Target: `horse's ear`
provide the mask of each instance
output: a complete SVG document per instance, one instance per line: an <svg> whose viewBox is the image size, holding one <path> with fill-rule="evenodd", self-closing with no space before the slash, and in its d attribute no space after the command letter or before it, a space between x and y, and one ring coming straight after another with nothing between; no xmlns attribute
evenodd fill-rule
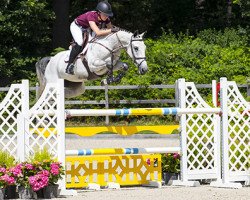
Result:
<svg viewBox="0 0 250 200"><path fill-rule="evenodd" d="M146 31L141 34L140 35L141 38L144 38L144 35L148 32Z"/></svg>
<svg viewBox="0 0 250 200"><path fill-rule="evenodd" d="M135 37L139 34L138 31L139 30L136 30L133 35L133 37Z"/></svg>

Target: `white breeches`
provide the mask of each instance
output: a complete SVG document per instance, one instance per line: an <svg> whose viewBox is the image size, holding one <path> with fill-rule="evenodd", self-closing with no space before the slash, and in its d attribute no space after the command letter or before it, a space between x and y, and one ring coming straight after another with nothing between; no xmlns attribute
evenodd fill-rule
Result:
<svg viewBox="0 0 250 200"><path fill-rule="evenodd" d="M83 45L83 39L82 35L83 31L87 30L85 29L84 29L76 24L75 23L74 21L73 21L70 26L70 30L73 38L76 43L81 46Z"/></svg>

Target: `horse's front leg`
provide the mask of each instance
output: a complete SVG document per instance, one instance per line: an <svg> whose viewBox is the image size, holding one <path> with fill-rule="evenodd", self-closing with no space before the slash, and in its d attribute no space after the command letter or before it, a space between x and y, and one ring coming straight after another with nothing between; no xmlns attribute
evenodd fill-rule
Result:
<svg viewBox="0 0 250 200"><path fill-rule="evenodd" d="M127 71L129 68L128 64L124 62L118 61L114 67L114 70L117 71L118 70Z"/></svg>
<svg viewBox="0 0 250 200"><path fill-rule="evenodd" d="M129 67L128 64L120 61L119 60L115 66L114 65L114 70L120 70L119 74L117 76L113 77L113 82L118 83L120 83L121 79L125 76L126 72L127 71Z"/></svg>

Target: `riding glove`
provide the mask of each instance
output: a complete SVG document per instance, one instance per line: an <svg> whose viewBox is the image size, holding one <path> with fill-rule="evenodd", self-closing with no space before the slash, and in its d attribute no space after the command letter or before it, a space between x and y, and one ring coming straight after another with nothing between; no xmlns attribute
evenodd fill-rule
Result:
<svg viewBox="0 0 250 200"><path fill-rule="evenodd" d="M111 32L117 32L121 29L119 27L113 26L111 28Z"/></svg>

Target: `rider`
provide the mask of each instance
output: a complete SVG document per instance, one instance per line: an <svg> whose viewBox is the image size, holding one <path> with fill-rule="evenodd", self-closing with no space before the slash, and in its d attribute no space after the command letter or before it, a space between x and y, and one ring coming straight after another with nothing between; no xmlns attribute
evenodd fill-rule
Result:
<svg viewBox="0 0 250 200"><path fill-rule="evenodd" d="M83 14L79 16L71 23L70 28L71 33L75 42L70 53L68 64L66 69L66 73L74 75L73 67L74 69L74 60L83 49L83 40L82 33L86 31L89 28L93 30L97 36L102 36L110 34L111 32L115 32L119 31L119 28L112 26L109 16L110 17L114 16L112 11L111 6L107 1L102 1L97 4L96 11L90 11ZM106 25L107 29L101 29L101 28L105 27Z"/></svg>

